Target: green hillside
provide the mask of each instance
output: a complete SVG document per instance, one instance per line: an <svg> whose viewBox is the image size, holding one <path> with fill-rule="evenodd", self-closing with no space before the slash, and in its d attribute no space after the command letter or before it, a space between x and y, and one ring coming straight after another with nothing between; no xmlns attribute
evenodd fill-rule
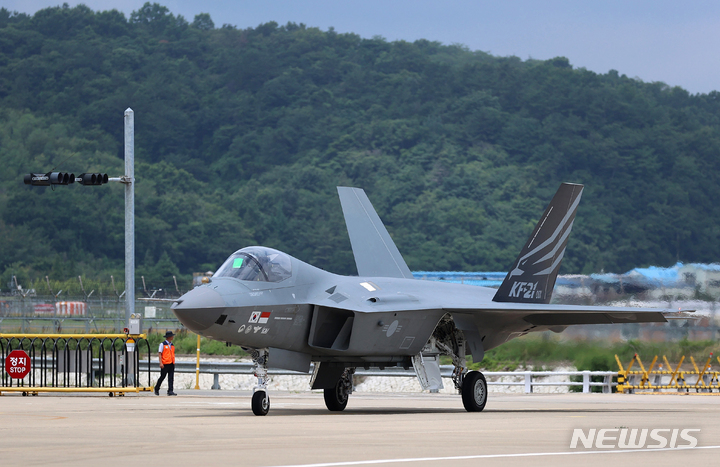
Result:
<svg viewBox="0 0 720 467"><path fill-rule="evenodd" d="M65 279L81 274L91 278L123 277L123 188L117 184L100 187L33 188L22 185L23 173L58 170L123 173L123 110L134 108L136 128L137 271L157 283L172 275L216 268L230 252L253 243L274 247L335 273L354 273L355 268L335 188L337 184L364 187L412 270L506 270L562 180L587 185L561 272L624 271L640 265L667 265L680 261L714 262L720 257L720 93L694 95L661 83L645 83L611 71L605 75L575 68L563 57L542 61L500 57L428 41L390 42L297 25L262 24L255 28L216 27L208 15L199 14L191 23L156 4L147 4L128 18L116 11L94 12L85 6L49 8L27 17L0 9L0 288L15 274L24 281L42 277Z"/></svg>

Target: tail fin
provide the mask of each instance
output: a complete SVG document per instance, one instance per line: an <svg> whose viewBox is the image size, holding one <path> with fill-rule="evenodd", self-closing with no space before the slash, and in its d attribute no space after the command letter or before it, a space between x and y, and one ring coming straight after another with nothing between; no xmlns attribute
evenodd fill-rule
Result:
<svg viewBox="0 0 720 467"><path fill-rule="evenodd" d="M384 277L413 278L412 274L373 207L364 191L358 188L337 187L359 276L374 277Z"/></svg>
<svg viewBox="0 0 720 467"><path fill-rule="evenodd" d="M563 183L558 190L536 226L530 238L522 250L494 297L492 301L501 302L528 303L549 303L574 220L584 185Z"/></svg>

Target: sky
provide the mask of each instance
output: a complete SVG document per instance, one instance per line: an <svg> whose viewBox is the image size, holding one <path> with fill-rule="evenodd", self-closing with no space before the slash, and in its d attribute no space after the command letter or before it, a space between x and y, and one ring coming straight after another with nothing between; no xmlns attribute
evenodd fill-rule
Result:
<svg viewBox="0 0 720 467"><path fill-rule="evenodd" d="M426 39L447 44L459 44L497 56L517 56L523 59L547 59L559 56L567 57L574 67L605 73L612 69L633 78L648 82L660 81L672 86L679 86L694 94L720 90L720 1L638 0L605 0L601 1L569 0L257 0L160 0L174 15L181 15L191 22L197 13L209 13L217 28L226 23L243 29L271 21L281 24L292 22L326 30L331 27L340 33L351 32L366 38L381 36L390 41ZM66 2L71 6L83 3L94 10L120 10L128 16L144 4L144 0L87 0ZM0 0L0 7L29 14L62 3L54 0Z"/></svg>

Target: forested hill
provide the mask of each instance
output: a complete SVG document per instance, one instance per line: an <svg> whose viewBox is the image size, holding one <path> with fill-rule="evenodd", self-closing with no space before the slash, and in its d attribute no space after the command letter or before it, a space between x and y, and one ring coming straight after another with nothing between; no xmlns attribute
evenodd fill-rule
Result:
<svg viewBox="0 0 720 467"><path fill-rule="evenodd" d="M123 201L122 186L33 188L22 185L23 172L57 170L122 173L124 109L135 110L136 142L137 263L145 277L214 269L234 250L252 244L271 246L335 273L356 272L335 188L339 185L364 187L412 270L507 270L561 181L587 185L561 272L625 271L636 266L673 264L676 260L710 262L720 259L720 93L694 95L661 83L645 83L611 71L605 75L575 68L564 58L542 61L500 57L428 41L390 42L292 24L264 24L248 29L216 25L203 13L190 22L157 4L147 4L128 18L116 11L95 12L83 6L44 9L29 17L0 10L0 283L3 289L11 275L63 279L80 274L99 276L123 269Z"/></svg>

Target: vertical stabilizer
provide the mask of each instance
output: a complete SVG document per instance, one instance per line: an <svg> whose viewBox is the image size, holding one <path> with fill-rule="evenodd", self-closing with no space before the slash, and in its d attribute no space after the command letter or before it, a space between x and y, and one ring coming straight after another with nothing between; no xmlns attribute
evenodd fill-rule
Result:
<svg viewBox="0 0 720 467"><path fill-rule="evenodd" d="M378 277L413 278L412 274L364 191L358 188L342 187L337 187L359 276Z"/></svg>
<svg viewBox="0 0 720 467"><path fill-rule="evenodd" d="M567 244L583 189L583 185L563 183L560 187L536 226L532 234L495 295L492 301L501 302L528 303L549 303L559 269Z"/></svg>

